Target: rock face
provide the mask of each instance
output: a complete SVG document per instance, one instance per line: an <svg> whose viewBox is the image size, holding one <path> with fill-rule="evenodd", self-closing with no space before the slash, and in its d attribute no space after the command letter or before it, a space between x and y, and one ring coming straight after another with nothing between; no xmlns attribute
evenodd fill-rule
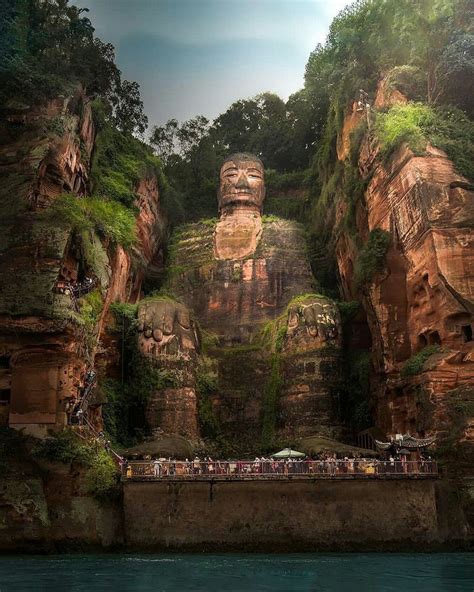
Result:
<svg viewBox="0 0 474 592"><path fill-rule="evenodd" d="M161 341L176 344L172 363L164 345L152 344L140 337L140 348L155 359L161 368L168 368L171 362L176 375L179 366L178 389L162 389L150 401L149 418L156 417L155 427L173 425L175 417L182 417L175 425L175 432L192 437L196 434L189 415L194 404L201 410L208 402L214 419L222 434L238 440L260 441L265 424L271 433L286 437L323 431L332 434L332 394L337 382L336 364L340 345L339 313L329 300L320 296L308 297L314 290L314 282L306 255L303 229L297 223L278 219L262 219L261 212L264 197L263 166L255 156L240 153L226 159L221 171L219 201L220 221L204 221L179 228L172 239L166 289L193 314L203 333L202 348L183 346L183 326L170 320L165 331L159 327L157 334ZM157 327L172 315L159 300L140 306L140 317L158 318ZM193 362L202 391L202 374L211 375L214 385L210 392L195 392L196 378L189 370L189 359ZM185 314L178 304L173 314ZM194 358L196 350L200 361Z"/></svg>
<svg viewBox="0 0 474 592"><path fill-rule="evenodd" d="M391 244L386 257L385 267L362 292L361 297L371 332L373 345L373 362L378 374L373 380L376 423L389 435L408 432L420 436L438 434L440 443L450 439L457 441L464 450L474 452L474 442L469 427L472 423L474 365L473 319L474 281L474 237L472 229L474 214L473 188L469 181L458 174L445 153L428 145L424 155L416 156L405 144L384 164L377 157L379 147L374 139L366 136L360 148L359 171L368 182L363 202L359 202L356 213L357 234L364 242L372 229L380 228L390 233ZM357 257L356 243L347 232L341 231L336 242L336 253L343 290L347 300L358 297L354 288L354 268ZM382 82L374 105L380 108L396 102L407 102L400 93L389 93ZM339 143L341 147L347 145L347 135L353 127L354 112L347 117ZM339 219L344 215L345 206L340 204ZM339 156L343 159L348 153L341 149Z"/></svg>
<svg viewBox="0 0 474 592"><path fill-rule="evenodd" d="M104 335L109 305L116 300L128 300L139 295L144 272L132 273L130 255L119 246L114 248L93 232L75 233L67 223L50 217L50 207L61 194L70 193L80 199L89 192L90 162L96 134L89 99L79 90L71 98L55 101L36 111L8 113L6 125L2 129L0 152L0 169L2 184L0 191L1 225L0 240L0 368L6 387L1 390L2 420L10 425L38 436L66 425L70 411L85 386L87 371L94 367L97 345ZM158 204L157 179L144 177L137 186L139 252L146 264L155 256L161 239L156 227L162 220ZM99 308L87 326L83 321L81 293L73 295L70 285L92 294ZM97 421L100 426L100 411L96 411Z"/></svg>

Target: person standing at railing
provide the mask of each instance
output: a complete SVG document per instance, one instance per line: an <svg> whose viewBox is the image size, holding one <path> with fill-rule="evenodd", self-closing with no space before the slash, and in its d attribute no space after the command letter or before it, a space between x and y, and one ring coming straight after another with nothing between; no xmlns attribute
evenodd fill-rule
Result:
<svg viewBox="0 0 474 592"><path fill-rule="evenodd" d="M155 478L159 478L161 475L161 464L158 459L156 459L153 461L153 465L154 473Z"/></svg>

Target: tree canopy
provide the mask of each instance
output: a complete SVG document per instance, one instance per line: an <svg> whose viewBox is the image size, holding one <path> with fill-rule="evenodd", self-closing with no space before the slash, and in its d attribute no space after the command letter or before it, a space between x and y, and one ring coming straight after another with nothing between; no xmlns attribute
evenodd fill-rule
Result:
<svg viewBox="0 0 474 592"><path fill-rule="evenodd" d="M69 94L80 84L88 96L94 98L99 97L106 101L110 109L110 116L118 127L126 132L136 132L143 134L147 126L147 118L144 113L137 83L121 80L121 73L115 63L114 46L95 37L92 23L85 15L89 9L69 5L68 0L2 0L0 7L0 106L16 106L37 104L64 94Z"/></svg>

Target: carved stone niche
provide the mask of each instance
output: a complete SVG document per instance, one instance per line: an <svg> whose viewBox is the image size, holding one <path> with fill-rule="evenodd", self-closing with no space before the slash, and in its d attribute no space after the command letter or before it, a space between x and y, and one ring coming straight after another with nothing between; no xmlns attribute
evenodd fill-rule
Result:
<svg viewBox="0 0 474 592"><path fill-rule="evenodd" d="M67 423L67 402L76 396L82 368L85 364L72 353L40 349L30 349L17 352L11 359L12 374L11 381L11 394L9 420L10 427L18 429L24 429L26 433L39 437L46 437L49 430L61 430Z"/></svg>

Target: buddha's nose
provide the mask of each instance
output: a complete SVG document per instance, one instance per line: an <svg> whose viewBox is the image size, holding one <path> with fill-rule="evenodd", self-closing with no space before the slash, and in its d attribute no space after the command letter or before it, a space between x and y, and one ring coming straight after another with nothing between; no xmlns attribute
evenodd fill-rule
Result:
<svg viewBox="0 0 474 592"><path fill-rule="evenodd" d="M248 182L247 176L245 172L241 172L236 185L236 189L250 189L250 186Z"/></svg>

